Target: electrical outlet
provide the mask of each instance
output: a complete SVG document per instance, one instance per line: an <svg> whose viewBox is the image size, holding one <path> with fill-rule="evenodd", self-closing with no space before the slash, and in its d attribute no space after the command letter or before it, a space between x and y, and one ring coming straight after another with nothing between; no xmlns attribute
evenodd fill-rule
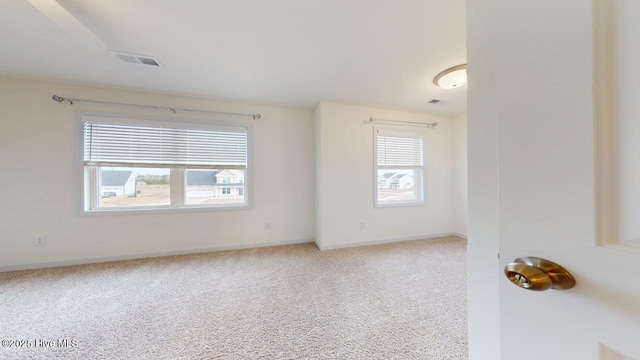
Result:
<svg viewBox="0 0 640 360"><path fill-rule="evenodd" d="M363 230L364 229L366 228L366 225L364 221L360 221L359 224L359 229Z"/></svg>
<svg viewBox="0 0 640 360"><path fill-rule="evenodd" d="M34 238L34 245L37 246L45 246L47 243L47 236L45 235L41 235L43 236L38 236Z"/></svg>
<svg viewBox="0 0 640 360"><path fill-rule="evenodd" d="M264 227L265 230L271 230L272 228L272 223L270 222L265 222Z"/></svg>

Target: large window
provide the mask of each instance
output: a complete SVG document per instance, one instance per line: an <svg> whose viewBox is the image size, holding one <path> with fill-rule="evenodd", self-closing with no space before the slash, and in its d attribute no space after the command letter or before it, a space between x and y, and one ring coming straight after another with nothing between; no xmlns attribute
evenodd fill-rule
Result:
<svg viewBox="0 0 640 360"><path fill-rule="evenodd" d="M82 119L83 125L83 157L85 181L85 211L139 210L148 209L175 209L201 207L248 207L248 185L245 179L249 170L248 151L249 132L247 127L234 125L166 122L84 115Z"/></svg>
<svg viewBox="0 0 640 360"><path fill-rule="evenodd" d="M401 132L388 129L376 128L374 132L375 136L374 142L375 150L375 206L411 205L425 203L424 194L424 132L417 131L413 132Z"/></svg>

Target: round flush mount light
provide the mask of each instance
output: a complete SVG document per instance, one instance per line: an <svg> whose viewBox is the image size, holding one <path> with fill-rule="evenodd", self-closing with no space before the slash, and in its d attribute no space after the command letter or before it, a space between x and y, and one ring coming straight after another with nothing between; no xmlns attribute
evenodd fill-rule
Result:
<svg viewBox="0 0 640 360"><path fill-rule="evenodd" d="M467 76L466 72L467 66L466 64L462 64L447 69L438 74L434 79L433 83L444 89L452 89L462 87L466 84L467 80Z"/></svg>

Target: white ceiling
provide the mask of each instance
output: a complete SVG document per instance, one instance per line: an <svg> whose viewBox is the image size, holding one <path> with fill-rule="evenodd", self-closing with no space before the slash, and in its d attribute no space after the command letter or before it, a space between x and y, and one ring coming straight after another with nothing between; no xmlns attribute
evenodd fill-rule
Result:
<svg viewBox="0 0 640 360"><path fill-rule="evenodd" d="M308 108L313 109L322 100L395 108L445 115L458 115L466 110L466 88L443 90L431 83L436 74L446 68L466 62L465 19L465 0L135 0L3 0L0 6L0 76L48 79L252 102ZM160 60L161 68L123 63L106 49L152 56ZM438 104L427 104L432 99L443 100Z"/></svg>

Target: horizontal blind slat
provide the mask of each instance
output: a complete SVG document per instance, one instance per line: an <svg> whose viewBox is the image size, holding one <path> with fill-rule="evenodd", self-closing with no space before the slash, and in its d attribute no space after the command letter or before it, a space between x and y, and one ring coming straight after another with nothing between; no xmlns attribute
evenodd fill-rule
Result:
<svg viewBox="0 0 640 360"><path fill-rule="evenodd" d="M421 137L409 137L381 135L377 134L377 165L382 166L423 166L423 145Z"/></svg>
<svg viewBox="0 0 640 360"><path fill-rule="evenodd" d="M218 129L214 130L151 126L139 125L116 124L86 121L84 125L84 161L91 164L104 163L123 163L153 165L210 166L230 165L241 167L246 167L247 161L247 130L239 130L223 131Z"/></svg>

